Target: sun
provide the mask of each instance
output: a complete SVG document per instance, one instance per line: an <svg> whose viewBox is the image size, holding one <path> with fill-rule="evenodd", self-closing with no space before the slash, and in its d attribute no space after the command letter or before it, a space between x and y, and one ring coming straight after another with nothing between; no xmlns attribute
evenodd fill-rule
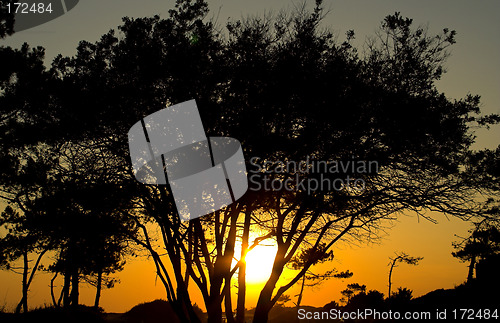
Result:
<svg viewBox="0 0 500 323"><path fill-rule="evenodd" d="M267 245L259 245L250 251L246 256L246 282L249 284L257 284L265 282L269 277L271 273L273 265L277 250L277 246L275 245L265 244Z"/></svg>

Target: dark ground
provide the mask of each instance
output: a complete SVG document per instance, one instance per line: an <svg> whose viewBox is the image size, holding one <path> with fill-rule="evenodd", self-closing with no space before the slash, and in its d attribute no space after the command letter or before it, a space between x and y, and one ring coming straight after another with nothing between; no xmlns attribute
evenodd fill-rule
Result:
<svg viewBox="0 0 500 323"><path fill-rule="evenodd" d="M500 316L500 288L495 284L474 282L470 284L464 284L448 290L441 289L433 291L425 295L397 305L389 304L385 301L375 300L369 297L358 297L355 302L351 302L347 306L339 307L330 303L322 307L314 307L306 306L300 307L308 311L327 311L334 307L343 311L369 308L373 308L382 311L390 310L403 312L408 311L427 311L435 313L437 309L443 310L448 308L448 314L454 309L496 309ZM26 314L0 313L0 323L48 322L53 323L87 323L92 322L101 323L175 323L180 322L174 313L169 303L163 300L157 300L152 302L140 304L125 313L105 313L86 306L79 306L75 308L67 309L48 307L33 310ZM270 312L269 323L320 322L340 322L337 320L298 320L297 309L293 307L276 307ZM200 309L199 314L203 322L206 322L206 316ZM483 321L499 322L500 319L491 318ZM252 309L248 313L248 322L251 322ZM372 322L373 320L366 319L361 322ZM383 320L376 320L376 322L383 322Z"/></svg>

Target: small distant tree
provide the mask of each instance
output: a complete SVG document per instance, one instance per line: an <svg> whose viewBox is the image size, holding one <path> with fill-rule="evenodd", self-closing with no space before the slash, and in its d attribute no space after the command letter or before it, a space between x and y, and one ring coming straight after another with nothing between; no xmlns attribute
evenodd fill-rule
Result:
<svg viewBox="0 0 500 323"><path fill-rule="evenodd" d="M468 237L459 242L454 242L453 245L456 250L451 254L463 262L469 262L468 268L467 283L469 283L473 280L475 267L479 261L500 253L500 233L497 227L487 223L483 222L477 224L475 228Z"/></svg>
<svg viewBox="0 0 500 323"><path fill-rule="evenodd" d="M348 284L346 289L342 290L341 293L344 297L340 299L341 302L348 303L352 297L360 293L365 293L366 291L366 285L361 285L358 283L351 283L353 284Z"/></svg>
<svg viewBox="0 0 500 323"><path fill-rule="evenodd" d="M390 261L389 266L390 266L388 282L388 297L390 297L391 296L392 276L393 271L395 267L397 267L399 263L405 263L411 265L418 265L418 263L424 258L422 257L414 257L410 256L404 252L399 252L401 253L396 253L396 257L389 257Z"/></svg>
<svg viewBox="0 0 500 323"><path fill-rule="evenodd" d="M323 306L323 309L326 311L328 311L332 309L337 309L341 306L335 301L332 301Z"/></svg>
<svg viewBox="0 0 500 323"><path fill-rule="evenodd" d="M399 287L397 291L391 295L391 298L394 298L408 300L408 301L412 299L413 297L412 293L414 292L411 289Z"/></svg>
<svg viewBox="0 0 500 323"><path fill-rule="evenodd" d="M314 265L330 261L334 258L333 251L325 252L325 244L323 244L316 250L313 248L304 249L298 256L293 258L290 263L291 268L295 270L301 270L309 261ZM352 277L353 273L348 271L339 272L335 269L329 270L321 274L314 273L310 268L302 278L301 283L301 287L296 304L297 309L300 305L303 297L304 286L312 287L317 286L324 281L331 278L338 278L340 279Z"/></svg>
<svg viewBox="0 0 500 323"><path fill-rule="evenodd" d="M364 291L360 291L350 298L344 310L364 309L368 308L377 309L382 309L384 306L384 294L376 290L369 290L368 292Z"/></svg>
<svg viewBox="0 0 500 323"><path fill-rule="evenodd" d="M280 307L284 307L287 302L291 301L291 297L287 294L282 294L284 295L281 295L277 302L277 306Z"/></svg>
<svg viewBox="0 0 500 323"><path fill-rule="evenodd" d="M411 289L399 287L397 291L392 293L393 294L389 297L388 297L387 301L390 307L398 310L408 308L413 297L412 293L414 292Z"/></svg>

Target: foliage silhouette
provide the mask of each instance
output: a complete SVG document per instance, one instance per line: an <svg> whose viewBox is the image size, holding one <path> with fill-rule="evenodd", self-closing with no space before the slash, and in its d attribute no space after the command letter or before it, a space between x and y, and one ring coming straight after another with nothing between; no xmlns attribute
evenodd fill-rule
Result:
<svg viewBox="0 0 500 323"><path fill-rule="evenodd" d="M358 283L352 283L347 285L346 289L342 290L341 293L344 297L340 300L345 303L348 304L352 297L357 295L358 294L362 293L366 293L366 285L361 285Z"/></svg>
<svg viewBox="0 0 500 323"><path fill-rule="evenodd" d="M14 14L9 12L7 8L7 4L12 4L16 1L10 0L1 0L0 3L0 39L13 34L14 32L14 25L15 19Z"/></svg>
<svg viewBox="0 0 500 323"><path fill-rule="evenodd" d="M386 300L388 301L391 308L395 308L401 310L406 310L410 307L411 301L413 297L413 293L412 290L405 288L399 287L397 291L397 292L391 294L391 296Z"/></svg>
<svg viewBox="0 0 500 323"><path fill-rule="evenodd" d="M485 261L490 258L500 254L500 233L497 227L487 222L480 222L475 227L474 231L472 231L470 236L460 242L452 243L456 251L452 253L453 256L464 262L469 261L467 280L467 282L471 282L474 277L474 269L476 269L476 277L477 273L476 265L478 262Z"/></svg>
<svg viewBox="0 0 500 323"><path fill-rule="evenodd" d="M23 217L9 206L7 206L0 216L0 226L4 228L7 232L0 240L0 269L6 269L17 273L19 269L22 270L22 298L15 310L18 314L22 308L25 313L28 311L28 290L39 267L42 258L50 247L50 244L44 236L32 229L32 220L28 217ZM30 266L29 256L32 252L38 255L34 264ZM22 259L22 268L17 268L13 265L20 259Z"/></svg>
<svg viewBox="0 0 500 323"><path fill-rule="evenodd" d="M297 297L296 307L299 308L302 300L304 287L312 287L317 286L327 279L334 278L344 279L352 277L353 273L348 271L339 272L335 269L331 269L321 274L317 274L309 270L302 278L300 291ZM291 269L300 270L310 261L312 261L312 265L314 265L332 260L334 256L332 251L324 253L324 244L316 250L310 249L305 249L298 255L291 260L290 263ZM305 283L307 279L309 282Z"/></svg>
<svg viewBox="0 0 500 323"><path fill-rule="evenodd" d="M108 282L105 286L112 287L112 280L108 280L106 276L123 268L123 255L128 250L127 239L133 232L133 223L115 213L118 205L122 200L118 198L116 187L103 173L88 171L99 164L97 145L92 145L92 151L80 144L54 146L26 146L11 155L16 161L5 174L10 184L3 192L3 196L22 212L23 217L11 212L4 212L1 224L12 232L0 241L6 248L2 251L10 251L9 261L13 262L22 253L24 259L23 282L23 298L18 307L18 312L21 305L27 312L27 292L42 256L48 251L54 252L57 260L45 269L64 275L64 286L61 291L61 296L57 302L52 289L56 275L51 282L51 293L54 305L60 305L62 299L65 305L78 305L78 287L81 279L95 282L96 290L95 308L99 305L100 291L103 279ZM39 255L28 280L28 255L31 251ZM24 247L13 239L25 243L31 243ZM91 180L97 176L101 181ZM112 163L109 158L106 163ZM5 210L12 210L10 206Z"/></svg>
<svg viewBox="0 0 500 323"><path fill-rule="evenodd" d="M362 291L351 297L345 307L344 306L345 310L354 309L363 309L370 308L379 310L383 310L385 308L384 295L380 292L375 290L371 290L367 292L366 291Z"/></svg>

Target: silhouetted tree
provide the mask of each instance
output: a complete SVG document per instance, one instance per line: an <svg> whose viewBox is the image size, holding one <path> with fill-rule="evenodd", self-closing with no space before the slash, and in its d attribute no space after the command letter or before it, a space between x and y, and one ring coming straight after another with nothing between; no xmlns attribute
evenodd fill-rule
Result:
<svg viewBox="0 0 500 323"><path fill-rule="evenodd" d="M469 262L467 280L468 283L472 282L474 275L474 270L477 263L482 260L495 255L500 254L500 233L497 227L485 222L479 222L471 233L471 235L460 242L453 243L453 245L456 250L452 255L462 261Z"/></svg>
<svg viewBox="0 0 500 323"><path fill-rule="evenodd" d="M366 285L361 285L358 283L352 283L347 285L346 289L342 290L341 293L343 297L341 300L342 302L349 303L350 299L354 296L360 293L366 293Z"/></svg>
<svg viewBox="0 0 500 323"><path fill-rule="evenodd" d="M412 293L413 293L411 289L399 287L398 288L397 292L393 292L390 297L386 298L391 308L396 309L400 311L407 309L410 305L410 301L411 301L413 297Z"/></svg>
<svg viewBox="0 0 500 323"><path fill-rule="evenodd" d="M15 310L18 314L22 308L25 313L28 312L28 294L29 288L38 269L43 256L50 248L50 243L47 238L32 229L32 222L29 216L25 217L21 215L8 205L0 216L0 228L8 232L0 238L0 269L4 269L13 271L17 273L20 269L22 276L22 297ZM29 259L32 254L36 255L36 259L34 264L30 265L31 260ZM18 268L15 264L18 260L22 260L22 267Z"/></svg>
<svg viewBox="0 0 500 323"><path fill-rule="evenodd" d="M348 271L343 272L339 272L335 269L333 269L321 274L317 274L309 270L302 278L300 290L297 300L295 304L298 309L301 303L304 289L305 286L312 287L317 286L325 280L332 278L338 278L343 279L352 277L352 273ZM314 265L333 260L334 255L332 251L324 253L324 245L317 250L305 249L297 256L292 259L290 263L291 268L295 270L301 270L305 264L312 260ZM306 284L306 280L310 282Z"/></svg>
<svg viewBox="0 0 500 323"><path fill-rule="evenodd" d="M337 309L341 306L335 301L332 301L328 303L323 306L323 309L326 311L328 311L332 309Z"/></svg>
<svg viewBox="0 0 500 323"><path fill-rule="evenodd" d="M8 232L5 236L0 238L4 263L8 267L17 260L22 259L22 298L16 309L17 313L23 308L24 312L28 312L28 291L43 257L46 252L54 247L53 238L38 229L36 214L31 208L32 204L40 194L40 190L47 181L49 172L53 159L51 155L37 154L45 148L39 147L32 150L33 146L26 142L25 146L15 139L8 138L18 130L22 132L23 124L14 129L10 129L12 119L19 118L25 123L30 123L24 111L15 109L2 115L5 117L0 124L5 133L0 138L0 145L3 149L0 153L2 166L0 171L1 181L1 190L0 197L9 203L0 217L0 228ZM34 50L30 52L26 45L19 51L6 50L1 52L10 54L14 59L14 68L20 68L17 72L16 80L7 80L8 74L3 75L5 81L2 85L5 93L9 93L16 82L22 83L21 88L31 82L24 78L40 76L41 59L44 50ZM30 271L30 256L35 255L36 260ZM19 98L18 102L9 101L13 104L22 104L24 98ZM31 67L34 71L28 71Z"/></svg>
<svg viewBox="0 0 500 323"><path fill-rule="evenodd" d="M401 253L396 253L395 257L390 257L390 262L389 264L390 268L388 276L388 297L392 296L391 291L392 281L391 279L394 268L398 266L398 263L405 263L411 265L418 265L418 263L424 258L422 257L414 257L410 256L404 252L399 252Z"/></svg>
<svg viewBox="0 0 500 323"><path fill-rule="evenodd" d="M44 186L39 197L32 203L31 210L37 214L38 230L50 235L55 242L57 254L57 260L48 270L64 275L63 298L65 306L70 304L77 305L79 296L79 283L85 277L95 276L96 296L94 306L98 308L103 277L123 269L125 255L129 250L128 243L135 233L135 224L119 212L128 209L129 201L122 199L118 189L120 183L114 183L112 179L117 175L113 173L106 173L104 165L113 165L113 158L100 148L98 142L74 144L70 143L62 146L61 153L58 157L58 164L54 166L55 178ZM112 279L107 286L113 286Z"/></svg>
<svg viewBox="0 0 500 323"><path fill-rule="evenodd" d="M291 301L291 297L289 295L285 294L283 294L279 300L278 299L277 306L282 307L284 307L287 302Z"/></svg>
<svg viewBox="0 0 500 323"><path fill-rule="evenodd" d="M383 309L385 305L384 300L384 294L378 291L374 290L367 291L369 292L363 291L357 293L350 298L344 309L345 310L363 309L370 308L379 310Z"/></svg>
<svg viewBox="0 0 500 323"><path fill-rule="evenodd" d="M134 235L134 225L120 214L116 212L117 206L122 200L115 195L117 190L105 173L90 170L101 163L112 164L112 158L101 156L104 160L98 158L99 150L94 142L91 152L80 145L66 144L58 147L42 146L30 147L25 145L23 153L11 154L17 159L12 172L5 172L5 180L11 181L3 192L6 199L23 213L15 212L9 206L3 214L12 215L4 218L3 224L10 226L17 225L12 231L21 243L11 243L15 240L6 235L4 244L9 243L11 252L15 255L22 252L25 264L23 274L23 300L18 307L24 302L25 312L27 307L27 291L42 257L49 249L57 253L56 262L47 269L64 275L64 286L61 293L65 305L78 304L80 278L96 275L96 297L95 306L98 306L103 277L123 268L123 256L128 247L127 238ZM28 280L28 256L29 252L38 252L38 258ZM53 296L53 284L54 278L51 283L51 291ZM120 209L126 208L125 204L120 204ZM25 241L32 241L27 247Z"/></svg>

